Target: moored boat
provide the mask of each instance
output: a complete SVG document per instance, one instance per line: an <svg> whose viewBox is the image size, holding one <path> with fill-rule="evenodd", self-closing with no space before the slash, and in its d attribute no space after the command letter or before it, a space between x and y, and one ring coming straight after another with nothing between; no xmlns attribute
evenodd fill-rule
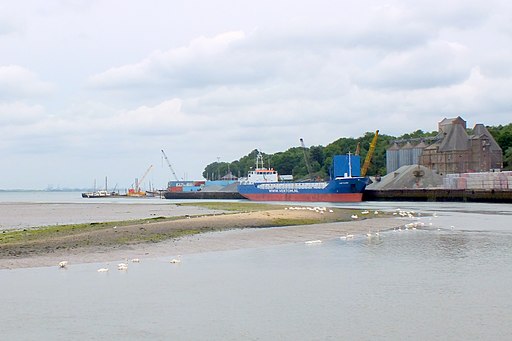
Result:
<svg viewBox="0 0 512 341"><path fill-rule="evenodd" d="M362 196L368 182L368 178L360 176L360 157L357 155L338 155L334 156L330 174L330 179L325 181L281 181L277 171L263 167L262 156L259 154L256 161L256 169L248 173L247 179L242 180L238 186L238 192L247 199L257 201L283 201L306 202L358 202L362 201Z"/></svg>
<svg viewBox="0 0 512 341"><path fill-rule="evenodd" d="M85 198L99 198L110 197L116 194L115 192L109 192L105 190L101 190L99 191L82 193L82 197Z"/></svg>

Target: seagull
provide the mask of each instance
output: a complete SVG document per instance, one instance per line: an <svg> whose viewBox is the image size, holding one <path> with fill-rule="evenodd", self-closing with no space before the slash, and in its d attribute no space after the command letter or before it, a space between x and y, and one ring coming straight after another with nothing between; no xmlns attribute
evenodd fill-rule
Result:
<svg viewBox="0 0 512 341"><path fill-rule="evenodd" d="M358 216L354 214L354 215L351 216L352 219L358 219Z"/></svg>
<svg viewBox="0 0 512 341"><path fill-rule="evenodd" d="M118 270L127 270L128 268L127 264L123 263L119 263L121 264L118 264Z"/></svg>
<svg viewBox="0 0 512 341"><path fill-rule="evenodd" d="M96 271L98 272L107 272L110 270L107 268L101 268Z"/></svg>
<svg viewBox="0 0 512 341"><path fill-rule="evenodd" d="M178 255L177 258L174 258L169 262L174 264L178 263L181 263L181 255Z"/></svg>
<svg viewBox="0 0 512 341"><path fill-rule="evenodd" d="M140 261L140 259L138 258L134 258L130 261L134 263L139 263Z"/></svg>
<svg viewBox="0 0 512 341"><path fill-rule="evenodd" d="M322 241L320 240L312 240L310 241L306 241L305 244L315 244L322 243Z"/></svg>
<svg viewBox="0 0 512 341"><path fill-rule="evenodd" d="M58 262L60 263L58 264L60 268L66 268L68 264L68 261L60 261L62 262Z"/></svg>
<svg viewBox="0 0 512 341"><path fill-rule="evenodd" d="M355 236L352 234L346 233L346 235L345 236L341 236L340 239L342 240L346 240L351 239Z"/></svg>

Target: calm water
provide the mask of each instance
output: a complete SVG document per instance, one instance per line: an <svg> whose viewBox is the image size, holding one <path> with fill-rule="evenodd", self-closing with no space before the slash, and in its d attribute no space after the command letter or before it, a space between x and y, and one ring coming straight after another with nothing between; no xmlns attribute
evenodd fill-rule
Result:
<svg viewBox="0 0 512 341"><path fill-rule="evenodd" d="M92 202L97 203L147 203L156 204L160 203L164 204L169 201L155 197L141 198L128 198L124 197L118 198L98 198L90 199L82 198L81 192L63 192L57 191L53 192L41 191L0 191L0 204L3 203L88 203Z"/></svg>
<svg viewBox="0 0 512 341"><path fill-rule="evenodd" d="M511 205L378 203L363 203L355 206L376 209L410 208L427 213L436 212L437 218L423 217L424 222L434 224L427 230L384 232L378 239L361 236L349 241L333 239L317 245L297 243L274 247L186 255L180 264L170 264L167 258L150 259L138 264L130 264L127 272L115 270L116 262L112 262L109 273L97 273L97 269L107 264L73 264L66 270L47 268L0 270L0 281L3 294L0 299L1 338L7 340L65 340L76 339L99 340L397 340L509 340L512 333L512 211Z"/></svg>

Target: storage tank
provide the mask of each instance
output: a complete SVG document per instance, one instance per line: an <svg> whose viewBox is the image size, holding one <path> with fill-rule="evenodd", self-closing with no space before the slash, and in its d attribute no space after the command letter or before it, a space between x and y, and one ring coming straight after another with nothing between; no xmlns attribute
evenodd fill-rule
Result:
<svg viewBox="0 0 512 341"><path fill-rule="evenodd" d="M419 164L419 159L423 151L427 146L422 140L421 142L412 148L412 164Z"/></svg>
<svg viewBox="0 0 512 341"><path fill-rule="evenodd" d="M401 167L405 165L412 165L412 151L413 147L411 143L407 142L399 151L399 167Z"/></svg>
<svg viewBox="0 0 512 341"><path fill-rule="evenodd" d="M399 168L399 149L400 149L397 143L393 143L393 145L386 150L386 170L388 174L392 172L393 172Z"/></svg>

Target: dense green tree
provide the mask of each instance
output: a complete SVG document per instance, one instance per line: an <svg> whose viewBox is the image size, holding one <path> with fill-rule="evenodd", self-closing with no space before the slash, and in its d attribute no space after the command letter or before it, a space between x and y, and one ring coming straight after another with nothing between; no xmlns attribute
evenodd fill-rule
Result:
<svg viewBox="0 0 512 341"><path fill-rule="evenodd" d="M504 169L507 170L512 170L512 147L509 147L505 150L503 159L504 163Z"/></svg>
<svg viewBox="0 0 512 341"><path fill-rule="evenodd" d="M417 138L432 137L437 135L439 133L436 131L430 132L424 132L421 130L416 130L415 132L411 133L404 134L397 138L400 139L410 139Z"/></svg>
<svg viewBox="0 0 512 341"><path fill-rule="evenodd" d="M358 145L362 165L366 156L375 133L367 131L363 136L356 138L340 138L324 147L320 145L306 148L306 153L314 178L325 178L329 177L333 155L356 153ZM266 154L262 153L265 167L276 169L282 175L293 175L295 179L308 179L309 175L304 156L304 149L300 147L292 147L285 151L272 154ZM393 140L414 138L418 139L436 136L438 131L424 132L420 130L397 137L383 134L379 134L377 142L367 174L372 175L386 175L386 150ZM238 160L229 163L225 162L215 162L207 165L202 176L208 179L216 179L225 175L230 171L236 176L242 177L247 176L249 170L254 169L257 156L259 151L255 149L247 155ZM512 124L487 127L490 132L502 149L504 154L504 169L512 169Z"/></svg>
<svg viewBox="0 0 512 341"><path fill-rule="evenodd" d="M487 128L501 148L504 154L503 161L504 165L504 169L508 170L512 170L512 151L509 149L512 148L512 123L504 126L501 125L492 127L487 127Z"/></svg>

